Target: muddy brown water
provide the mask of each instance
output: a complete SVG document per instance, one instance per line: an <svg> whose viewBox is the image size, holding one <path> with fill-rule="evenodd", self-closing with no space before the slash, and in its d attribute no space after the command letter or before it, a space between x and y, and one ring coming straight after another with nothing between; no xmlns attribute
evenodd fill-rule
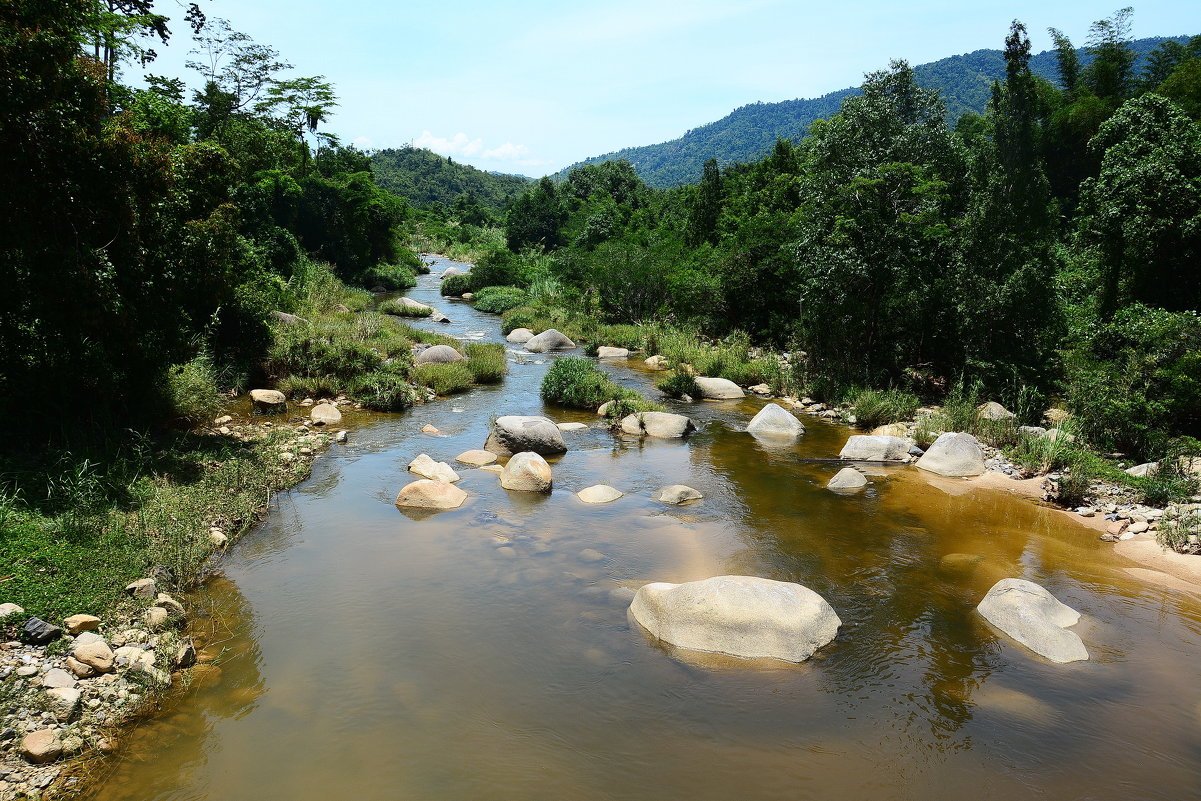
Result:
<svg viewBox="0 0 1201 801"><path fill-rule="evenodd" d="M844 497L822 488L837 466L801 460L835 456L851 430L806 418L807 434L797 445L766 446L741 430L763 400L687 405L702 430L688 442L623 439L595 426L594 416L542 405L537 387L552 357L514 354L507 382L396 415L351 417L351 441L317 460L311 479L278 499L269 518L227 557L224 576L193 599L218 621L217 661L158 717L127 736L90 798L119 800L492 799L1184 799L1201 794L1201 604L1191 595L1138 583L1094 533L1023 498L926 476L911 468L876 468L865 491ZM836 641L805 664L751 663L662 648L627 619L628 591L652 580L680 581L734 573L800 582L827 597L845 623ZM412 457L424 452L441 461L482 445L493 414L533 414L594 424L588 431L565 433L572 450L554 463L555 491L547 497L505 492L493 473L463 467L464 507L416 520L391 505ZM995 633L972 610L993 582L1008 575L1036 580L1084 615L1077 627L1093 659L1067 666L1049 664ZM499 342L498 319L436 295L442 263L409 294L443 310L456 322L432 329ZM658 488L676 482L698 487L707 497L687 507L666 507L650 499ZM603 481L628 493L611 505L585 506L572 492ZM621 382L645 388L651 378L632 364L606 366ZM440 437L419 433L427 422L444 432Z"/></svg>

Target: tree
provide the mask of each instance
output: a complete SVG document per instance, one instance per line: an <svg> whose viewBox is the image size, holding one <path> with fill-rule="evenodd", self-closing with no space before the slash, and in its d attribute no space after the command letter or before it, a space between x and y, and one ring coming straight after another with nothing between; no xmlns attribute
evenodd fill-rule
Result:
<svg viewBox="0 0 1201 801"><path fill-rule="evenodd" d="M1135 301L1171 310L1201 309L1201 279L1196 268L1201 261L1201 131L1177 105L1154 93L1127 101L1100 129L1089 146L1100 156L1100 173L1081 187L1080 242L1096 251L1101 277L1101 313L1106 316Z"/></svg>
<svg viewBox="0 0 1201 801"><path fill-rule="evenodd" d="M1131 17L1134 9L1127 7L1117 11L1108 18L1094 22L1091 26L1087 44L1088 50L1093 59L1082 73L1083 81L1096 96L1115 107L1134 93L1133 70L1136 55L1130 45Z"/></svg>
<svg viewBox="0 0 1201 801"><path fill-rule="evenodd" d="M561 202L554 184L549 177L543 177L533 188L515 200L506 215L505 230L508 247L515 252L531 246L538 246L550 249L561 247L565 242L561 230L567 219L567 214Z"/></svg>
<svg viewBox="0 0 1201 801"><path fill-rule="evenodd" d="M688 216L687 243L694 248L705 242L716 245L718 237L718 221L722 210L723 198L723 181L716 159L709 159L704 163L701 181L688 197Z"/></svg>

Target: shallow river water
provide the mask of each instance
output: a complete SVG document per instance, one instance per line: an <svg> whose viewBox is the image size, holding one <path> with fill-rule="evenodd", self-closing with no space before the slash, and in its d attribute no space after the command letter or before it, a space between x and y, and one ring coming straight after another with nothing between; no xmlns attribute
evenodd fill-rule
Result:
<svg viewBox="0 0 1201 801"><path fill-rule="evenodd" d="M317 459L311 479L278 498L269 518L227 556L224 574L193 599L217 620L220 661L159 716L127 736L92 797L104 801L326 799L822 799L1183 799L1201 796L1201 605L1195 597L1137 582L1098 537L1063 515L1012 495L932 478L910 467L878 468L865 491L845 497L823 489L837 454L851 430L805 417L808 432L797 445L766 446L741 430L764 401L708 402L683 406L701 430L688 441L637 440L609 434L592 415L542 405L537 389L551 357L513 354L507 381L397 415L349 415L350 442ZM746 662L664 649L627 619L628 591L652 580L683 581L723 574L750 574L802 583L826 597L844 622L836 640L803 665ZM1011 576L1034 579L1083 615L1076 627L1093 658L1069 665L1050 665L992 631L973 610L993 582ZM571 451L553 462L556 488L546 497L503 491L495 474L452 464L457 453L482 446L493 415L541 414L594 427L564 434ZM392 505L410 460L421 452L457 467L470 499L458 509L414 520ZM501 341L498 318L436 295L441 263L409 295L442 309L455 323L435 328L451 335ZM680 482L702 490L704 501L670 508L651 499L660 487ZM588 507L572 493L605 482L628 493L615 503ZM650 376L636 362L606 366L622 383L649 389ZM430 422L444 435L419 433Z"/></svg>

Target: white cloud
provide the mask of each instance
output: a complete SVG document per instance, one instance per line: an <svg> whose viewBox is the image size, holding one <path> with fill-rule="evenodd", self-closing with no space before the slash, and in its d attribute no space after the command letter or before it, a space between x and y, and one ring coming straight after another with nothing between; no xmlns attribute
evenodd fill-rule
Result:
<svg viewBox="0 0 1201 801"><path fill-rule="evenodd" d="M523 167L538 166L544 163L542 160L529 158L529 147L508 141L489 149L481 138L471 138L461 131L448 138L433 135L429 130L423 130L422 134L411 142L413 146L431 150L442 155L463 157L469 159L475 157L482 161L504 162Z"/></svg>
<svg viewBox="0 0 1201 801"><path fill-rule="evenodd" d="M375 146L373 140L365 136L359 136L353 140L353 145L362 150L369 150L374 149Z"/></svg>
<svg viewBox="0 0 1201 801"><path fill-rule="evenodd" d="M470 139L465 133L459 132L449 139L435 136L429 130L425 130L413 143L416 147L425 148L444 155L475 156L485 149L482 139Z"/></svg>

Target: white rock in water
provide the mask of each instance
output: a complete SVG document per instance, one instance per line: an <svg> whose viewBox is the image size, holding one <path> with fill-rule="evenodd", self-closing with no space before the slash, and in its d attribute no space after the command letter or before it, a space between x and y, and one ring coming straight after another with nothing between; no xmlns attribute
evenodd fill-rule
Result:
<svg viewBox="0 0 1201 801"><path fill-rule="evenodd" d="M557 426L560 431L572 431L583 430L588 428L587 424L576 422L569 422L567 423L558 423Z"/></svg>
<svg viewBox="0 0 1201 801"><path fill-rule="evenodd" d="M409 472L428 479L450 483L457 483L461 479L446 462L436 462L426 454L421 454L408 464Z"/></svg>
<svg viewBox="0 0 1201 801"><path fill-rule="evenodd" d="M598 348L597 355L599 359L614 359L627 358L629 355L629 350L625 348L602 346Z"/></svg>
<svg viewBox="0 0 1201 801"><path fill-rule="evenodd" d="M756 414L747 427L747 432L758 437L778 439L795 439L805 433L805 428L799 419L793 414L777 404L772 403L765 406Z"/></svg>
<svg viewBox="0 0 1201 801"><path fill-rule="evenodd" d="M699 491L685 485L673 485L667 487L660 491L657 500L661 502L673 505L679 505L689 501L702 499L704 496Z"/></svg>
<svg viewBox="0 0 1201 801"><path fill-rule="evenodd" d="M602 504L614 501L622 497L624 493L611 486L601 484L584 489L577 493L577 497L583 502L591 504Z"/></svg>
<svg viewBox="0 0 1201 801"><path fill-rule="evenodd" d="M401 489L395 501L395 505L400 507L439 510L453 509L461 506L468 496L464 491L447 482L425 479L419 479Z"/></svg>
<svg viewBox="0 0 1201 801"><path fill-rule="evenodd" d="M506 338L508 342L518 344L524 344L534 337L533 332L527 328L517 328L510 332Z"/></svg>
<svg viewBox="0 0 1201 801"><path fill-rule="evenodd" d="M549 329L528 340L525 344L527 351L534 353L540 353L549 351L570 350L577 347L573 341L562 333L555 329Z"/></svg>
<svg viewBox="0 0 1201 801"><path fill-rule="evenodd" d="M848 440L839 455L843 460L866 461L903 461L907 459L913 440L891 436L853 435Z"/></svg>
<svg viewBox="0 0 1201 801"><path fill-rule="evenodd" d="M657 639L687 649L727 654L745 658L774 658L800 663L835 638L841 622L834 610L820 595L800 585L747 576L721 576L683 584L651 583L639 589L630 608L633 617Z"/></svg>
<svg viewBox="0 0 1201 801"><path fill-rule="evenodd" d="M494 464L497 460L497 455L485 450L469 450L457 456L455 460L461 463L472 466L481 467Z"/></svg>
<svg viewBox="0 0 1201 801"><path fill-rule="evenodd" d="M645 360L644 363L648 368L659 370L668 368L669 364L668 360L663 355L653 355Z"/></svg>
<svg viewBox="0 0 1201 801"><path fill-rule="evenodd" d="M826 485L828 489L836 490L847 489L857 489L865 486L868 482L865 476L857 470L851 467L846 467L839 471Z"/></svg>
<svg viewBox="0 0 1201 801"><path fill-rule="evenodd" d="M970 434L948 432L939 436L916 464L917 468L948 477L967 477L980 475L985 472L984 453L978 440Z"/></svg>
<svg viewBox="0 0 1201 801"><path fill-rule="evenodd" d="M745 397L745 393L737 384L724 378L702 377L695 377L695 383L700 390L702 398L719 400L730 399L739 399Z"/></svg>
<svg viewBox="0 0 1201 801"><path fill-rule="evenodd" d="M627 416L620 423L624 433L636 435L646 435L657 438L683 438L697 429L691 420L685 416L676 414L661 412L644 412Z"/></svg>
<svg viewBox="0 0 1201 801"><path fill-rule="evenodd" d="M1057 664L1090 659L1086 649L1078 635L1065 629L1079 621L1079 613L1056 599L1049 591L1037 584L1023 579L1009 578L997 581L977 607L977 611L992 625L1027 648Z"/></svg>
<svg viewBox="0 0 1201 801"><path fill-rule="evenodd" d="M542 456L533 452L524 452L514 455L504 467L499 478L502 488L509 490L531 492L548 492L552 489L553 479L551 468Z"/></svg>

